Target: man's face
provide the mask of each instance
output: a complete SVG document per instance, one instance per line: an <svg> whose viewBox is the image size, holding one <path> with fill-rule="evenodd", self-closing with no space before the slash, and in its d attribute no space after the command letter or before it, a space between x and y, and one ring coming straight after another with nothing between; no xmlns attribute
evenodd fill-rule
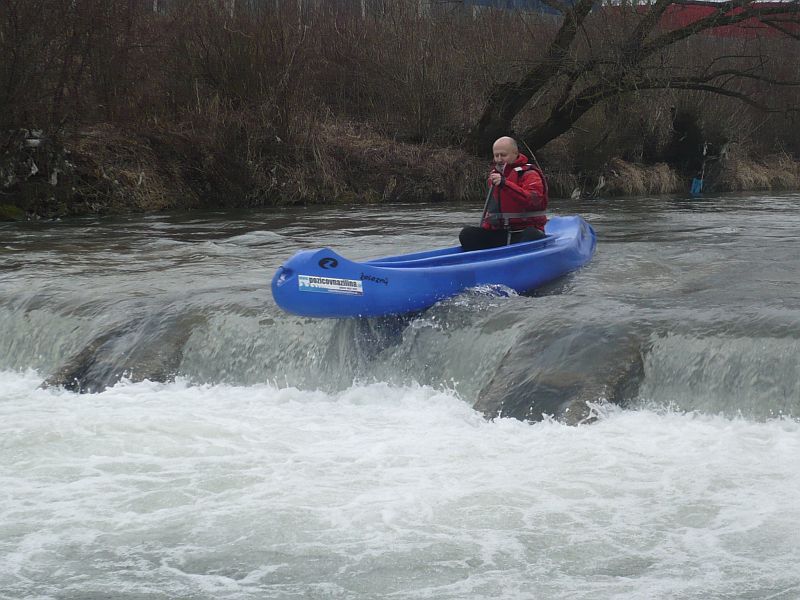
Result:
<svg viewBox="0 0 800 600"><path fill-rule="evenodd" d="M493 156L496 165L504 165L513 163L516 159L518 155L511 144L504 142L496 142L493 147Z"/></svg>

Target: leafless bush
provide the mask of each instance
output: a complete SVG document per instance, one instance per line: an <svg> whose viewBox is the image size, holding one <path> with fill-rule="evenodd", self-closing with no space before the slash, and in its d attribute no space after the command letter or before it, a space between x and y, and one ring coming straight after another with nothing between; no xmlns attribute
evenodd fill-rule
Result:
<svg viewBox="0 0 800 600"><path fill-rule="evenodd" d="M754 159L752 152L748 152L744 147L738 144L731 144L721 162L719 180L723 182L724 189L733 190L775 190L800 188L800 171L797 161L783 153L764 156Z"/></svg>
<svg viewBox="0 0 800 600"><path fill-rule="evenodd" d="M137 131L163 132L204 145L204 164L209 170L227 160L241 162L255 186L250 203L272 202L276 192L294 199L336 197L358 186L348 172L353 167L391 177L392 164L383 170L379 164L393 161L423 179L435 180L430 193L461 197L471 188L464 177L480 167L455 150L440 150L461 145L480 118L490 92L523 77L540 59L562 22L551 17L485 9L477 19L465 13L420 13L418 0L386 1L378 14L343 9L341 3L279 1L262 3L256 12L226 0L169 0L169 11L153 12L153 0L6 0L0 3L0 128L41 127L53 130L108 124ZM553 188L567 194L585 173L598 172L615 156L630 164L659 164L676 136L675 114L691 114L703 138L717 150L735 142L759 152L800 153L800 114L789 112L763 113L734 99L675 88L636 88L618 78L624 44L642 17L631 10L592 12L569 55L576 65L594 65L571 80L574 90L593 82L629 86L627 93L592 106L567 132L542 149L540 158L557 181ZM759 57L759 76L777 80L800 79L798 44L782 39L729 39L695 36L652 55L642 65L646 72L665 75L736 65L742 57ZM522 133L548 117L563 94L554 83L568 83L567 68L516 114L511 126ZM756 101L768 98L779 108L797 104L796 88L774 88L755 78L742 80L742 90ZM640 189L671 189L675 182L658 168L647 173L655 182ZM413 189L416 184L397 175L392 190ZM375 180L381 198L398 196ZM449 169L448 177L439 177L437 169Z"/></svg>

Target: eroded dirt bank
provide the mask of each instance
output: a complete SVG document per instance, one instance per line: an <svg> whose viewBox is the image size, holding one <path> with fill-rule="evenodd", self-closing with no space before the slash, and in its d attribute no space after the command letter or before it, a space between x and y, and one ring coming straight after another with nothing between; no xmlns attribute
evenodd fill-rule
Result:
<svg viewBox="0 0 800 600"><path fill-rule="evenodd" d="M250 142L243 136L242 145L225 144L191 131L169 131L155 127L148 130L129 131L109 125L99 125L57 135L22 129L3 134L0 149L0 220L13 220L205 208L231 208L269 205L455 201L480 201L487 162L458 149L397 142L366 129L347 124L322 127L302 152L283 147L278 137L256 152L243 146ZM545 152L539 156L548 175L553 197L688 193L692 180L667 164L641 165L614 158L594 172L580 172ZM800 189L800 164L785 154L754 159L730 145L707 159L704 175L705 191Z"/></svg>

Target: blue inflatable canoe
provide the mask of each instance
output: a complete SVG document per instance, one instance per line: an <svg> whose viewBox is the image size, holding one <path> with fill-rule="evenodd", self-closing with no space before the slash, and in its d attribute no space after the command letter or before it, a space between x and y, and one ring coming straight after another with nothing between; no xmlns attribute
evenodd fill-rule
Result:
<svg viewBox="0 0 800 600"><path fill-rule="evenodd" d="M547 237L540 240L485 250L463 252L459 246L418 253L376 259L363 262L349 261L328 248L301 251L280 266L272 279L272 293L277 305L290 313L313 317L369 317L407 313L422 310L443 299L454 296L466 289L483 285L504 285L518 292L530 291L584 265L590 260L595 250L596 240L593 228L579 216L551 217L546 226Z"/></svg>

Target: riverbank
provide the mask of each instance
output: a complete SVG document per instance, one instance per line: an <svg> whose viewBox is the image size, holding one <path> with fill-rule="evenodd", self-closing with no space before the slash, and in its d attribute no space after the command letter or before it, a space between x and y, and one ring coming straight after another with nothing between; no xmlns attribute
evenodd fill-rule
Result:
<svg viewBox="0 0 800 600"><path fill-rule="evenodd" d="M638 11L593 11L582 26L589 43L569 50L575 62L551 73L550 44L559 37L563 22L546 15L503 10L465 11L449 7L421 12L418 0L383 3L372 12L342 3L273 2L253 3L188 2L150 3L95 0L72 4L33 0L0 5L0 216L17 219L209 208L440 201L483 203L483 181L495 135L513 135L530 145L548 176L553 197L688 193L693 178L704 171L706 191L800 189L800 141L793 70L800 47L792 36L760 37L756 57L748 37L721 37L689 32L686 44L669 44L649 63L638 61L636 74L617 60L628 52L625 32L643 17ZM525 100L529 89L502 111L497 103L526 80L539 82L542 91ZM717 83L702 78L723 76L731 70L740 75ZM544 86L554 72L571 75ZM530 68L545 69L540 78Z"/></svg>
<svg viewBox="0 0 800 600"><path fill-rule="evenodd" d="M283 144L279 137L255 152L244 147L249 142L220 144L219 140L198 133L154 128L132 132L109 125L99 125L53 137L44 132L16 131L6 137L0 158L0 219L29 219L203 208L229 208L280 205L316 205L397 202L463 201L479 195L485 163L459 150L422 144L402 144L351 125L323 127L301 153Z"/></svg>
<svg viewBox="0 0 800 600"><path fill-rule="evenodd" d="M486 162L456 148L397 142L362 126L341 123L322 126L303 148L285 147L278 137L253 152L251 137L221 142L219 138L189 130L170 130L156 126L132 131L104 123L54 136L42 131L19 130L5 134L0 157L0 221L211 208L239 208L265 206L397 203L424 203L446 201L481 203ZM683 194L689 191L692 180L665 163L638 164L615 157L592 171L581 171L558 152L547 148L538 156L548 176L553 197ZM787 155L752 158L740 147L730 146L707 160L704 191L784 190L800 188L800 163Z"/></svg>

